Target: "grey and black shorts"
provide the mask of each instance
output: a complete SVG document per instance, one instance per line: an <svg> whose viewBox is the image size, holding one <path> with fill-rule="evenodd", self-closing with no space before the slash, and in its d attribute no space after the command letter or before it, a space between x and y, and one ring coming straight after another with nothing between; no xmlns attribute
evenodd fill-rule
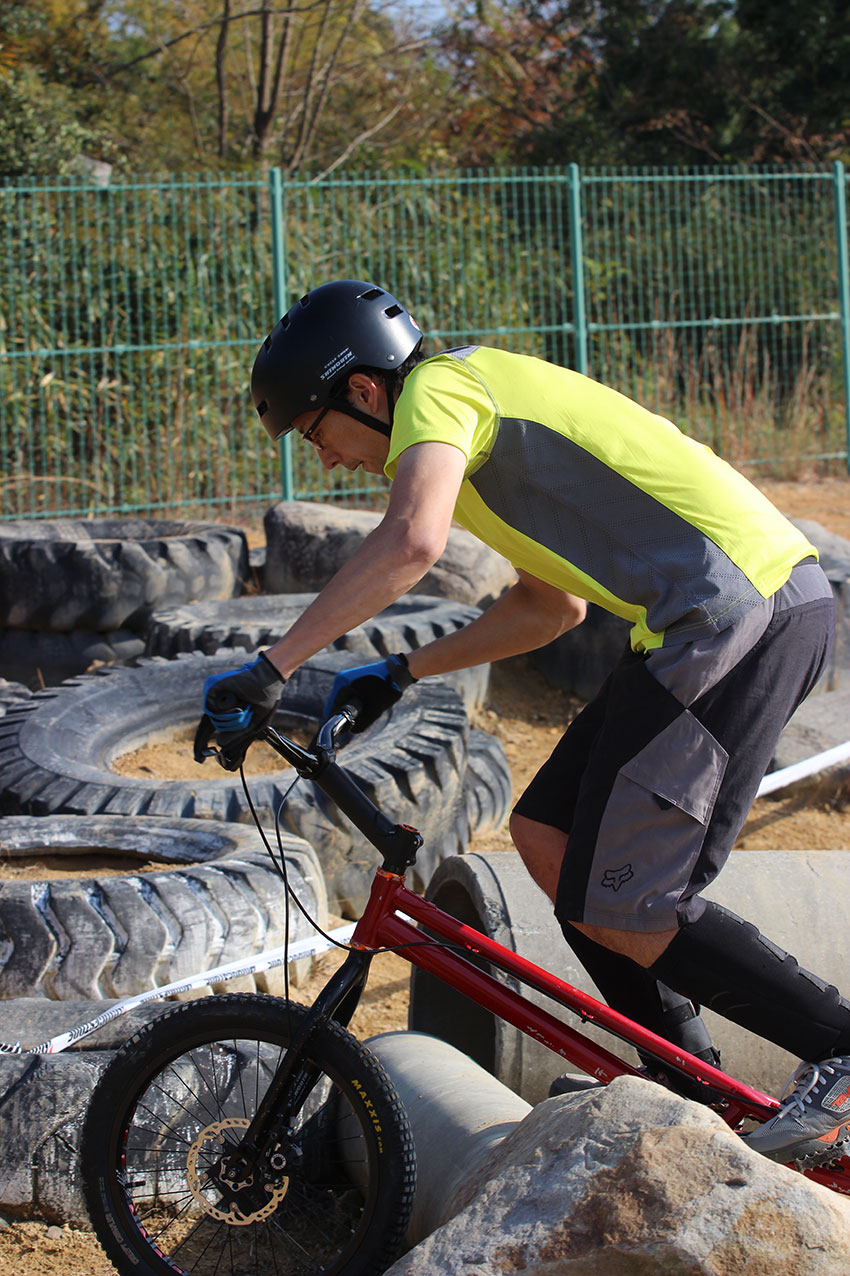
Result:
<svg viewBox="0 0 850 1276"><path fill-rule="evenodd" d="M834 605L829 582L811 558L794 568L785 587L719 635L639 655L627 650L595 698L577 716L515 807L518 813L569 834L554 910L558 919L647 932L670 929L697 918L706 906L698 894L721 870L745 820L786 721L817 680L826 663L833 638Z"/></svg>

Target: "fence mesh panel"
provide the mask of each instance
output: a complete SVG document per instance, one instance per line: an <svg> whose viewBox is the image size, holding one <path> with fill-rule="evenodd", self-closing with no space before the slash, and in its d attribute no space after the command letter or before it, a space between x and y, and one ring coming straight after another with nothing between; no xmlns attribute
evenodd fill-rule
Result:
<svg viewBox="0 0 850 1276"><path fill-rule="evenodd" d="M387 485L374 478L357 486L324 473L311 450L285 443L280 456L257 423L248 393L250 369L258 344L280 314L311 286L337 276L379 281L407 303L425 332L425 351L473 342L503 346L577 367L642 401L738 464L793 468L808 461L847 458L850 316L839 261L847 262L846 221L836 194L844 169L579 170L573 165L561 169L335 176L324 180L205 176L157 181L118 177L101 186L78 181L13 181L0 186L0 236L6 265L0 287L0 435L3 518L158 511L221 512L286 496L380 503Z"/></svg>

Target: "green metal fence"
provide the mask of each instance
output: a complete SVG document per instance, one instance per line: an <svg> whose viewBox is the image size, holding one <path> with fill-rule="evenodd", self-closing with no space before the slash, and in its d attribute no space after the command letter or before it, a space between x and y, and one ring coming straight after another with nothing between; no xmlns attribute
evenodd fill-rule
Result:
<svg viewBox="0 0 850 1276"><path fill-rule="evenodd" d="M5 264L0 290L0 444L3 517L142 512L223 512L280 497L381 500L381 480L356 488L323 473L310 449L285 445L279 457L259 427L250 404L248 378L256 347L276 318L310 286L332 277L363 277L383 283L409 304L426 335L426 350L472 341L501 345L569 364L638 398L740 465L791 470L809 461L850 461L850 301L845 170L839 163L828 169L580 170L574 164L558 169L338 176L323 180L208 176L154 181L119 177L100 187L72 181L15 181L0 187L0 224Z"/></svg>

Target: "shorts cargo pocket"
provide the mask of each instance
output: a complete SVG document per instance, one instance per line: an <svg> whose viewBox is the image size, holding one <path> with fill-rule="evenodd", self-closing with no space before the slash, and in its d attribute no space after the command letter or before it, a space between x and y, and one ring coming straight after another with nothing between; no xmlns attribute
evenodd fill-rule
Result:
<svg viewBox="0 0 850 1276"><path fill-rule="evenodd" d="M698 858L726 767L729 755L700 722L685 710L621 768L616 778L600 824L586 900L585 921L611 925L613 918L631 919L631 928L653 930L676 926L676 906Z"/></svg>

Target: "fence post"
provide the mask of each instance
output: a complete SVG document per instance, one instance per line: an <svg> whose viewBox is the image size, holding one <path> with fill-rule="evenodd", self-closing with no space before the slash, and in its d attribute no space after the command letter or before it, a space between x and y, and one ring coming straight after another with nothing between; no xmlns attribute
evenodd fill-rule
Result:
<svg viewBox="0 0 850 1276"><path fill-rule="evenodd" d="M846 460L850 472L850 255L848 251L848 227L845 165L840 161L835 161L833 168L835 183L836 229L839 306L841 321L842 356L846 437Z"/></svg>
<svg viewBox="0 0 850 1276"><path fill-rule="evenodd" d="M273 167L269 174L273 296L275 322L287 312L283 203L283 186L281 169ZM286 434L279 442L281 469L281 494L283 500L292 500L294 490L290 434Z"/></svg>
<svg viewBox="0 0 850 1276"><path fill-rule="evenodd" d="M573 317L576 348L576 370L585 375L588 373L588 349L583 260L581 180L579 165L572 161L568 167L569 195L569 220L574 303L574 312Z"/></svg>

